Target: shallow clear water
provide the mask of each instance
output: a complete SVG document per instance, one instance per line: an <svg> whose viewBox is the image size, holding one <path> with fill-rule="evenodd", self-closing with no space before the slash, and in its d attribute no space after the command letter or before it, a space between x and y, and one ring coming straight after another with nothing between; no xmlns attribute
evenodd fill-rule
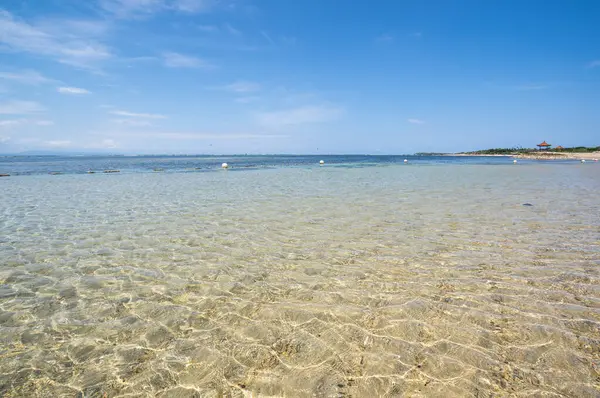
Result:
<svg viewBox="0 0 600 398"><path fill-rule="evenodd" d="M19 175L44 175L52 173L67 174L86 174L89 170L99 174L106 170L118 170L123 173L151 173L156 171L181 173L182 172L212 172L219 171L223 162L230 164L230 170L243 171L254 169L289 167L308 167L317 165L321 159L330 167L367 167L403 164L405 158L412 165L467 164L489 164L508 165L513 163L510 157L487 157L384 155L300 155L208 156L157 156L0 156L0 174ZM576 160L555 161L555 163L577 164ZM536 162L531 160L519 160L520 164L531 164Z"/></svg>
<svg viewBox="0 0 600 398"><path fill-rule="evenodd" d="M196 397L237 396L338 397L413 396L434 397L493 396L598 397L600 388L600 164L508 163L505 160L412 163L408 164L365 162L362 167L308 166L298 162L289 167L203 173L184 172L96 174L43 175L19 164L24 175L0 179L0 394L4 396L93 397Z"/></svg>

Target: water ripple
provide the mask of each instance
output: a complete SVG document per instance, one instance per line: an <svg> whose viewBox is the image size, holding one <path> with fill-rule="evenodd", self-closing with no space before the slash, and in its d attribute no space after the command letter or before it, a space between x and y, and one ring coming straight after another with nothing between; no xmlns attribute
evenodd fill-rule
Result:
<svg viewBox="0 0 600 398"><path fill-rule="evenodd" d="M107 176L68 175L6 179L0 194L0 392L3 396L104 397L148 396L169 397L257 396L322 397L425 396L557 396L597 397L600 393L600 226L599 175L596 168L533 166L522 168L475 165L440 168L392 166L386 167L257 170L240 173L156 173Z"/></svg>

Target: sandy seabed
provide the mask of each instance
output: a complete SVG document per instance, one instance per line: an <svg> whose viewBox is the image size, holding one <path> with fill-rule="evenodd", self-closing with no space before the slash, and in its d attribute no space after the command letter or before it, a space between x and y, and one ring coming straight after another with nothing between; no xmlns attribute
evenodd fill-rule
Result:
<svg viewBox="0 0 600 398"><path fill-rule="evenodd" d="M286 169L231 173L10 177L0 192L0 395L7 397L474 397L599 397L600 385L600 167L589 165L532 164L497 166L472 165Z"/></svg>

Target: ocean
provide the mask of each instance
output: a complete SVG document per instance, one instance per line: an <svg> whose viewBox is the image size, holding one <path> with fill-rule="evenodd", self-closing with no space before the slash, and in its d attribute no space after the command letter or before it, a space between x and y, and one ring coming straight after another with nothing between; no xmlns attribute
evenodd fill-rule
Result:
<svg viewBox="0 0 600 398"><path fill-rule="evenodd" d="M0 157L0 189L0 395L4 397L521 397L600 397L600 164L591 162L518 160L502 157L355 156L178 156Z"/></svg>
<svg viewBox="0 0 600 398"><path fill-rule="evenodd" d="M148 173L157 170L176 173L189 172L209 172L219 171L223 162L227 163L232 169L241 170L293 167L313 167L319 164L320 160L324 160L328 166L349 167L381 166L404 163L404 158L412 164L428 165L445 164L511 164L511 159L507 157L416 156L334 155L307 155L303 156L295 155L213 156L63 156L0 156L0 174L21 175L44 175L52 173L69 174L85 174L89 171L100 172L107 170L117 170L128 173ZM520 162L531 162L525 159Z"/></svg>

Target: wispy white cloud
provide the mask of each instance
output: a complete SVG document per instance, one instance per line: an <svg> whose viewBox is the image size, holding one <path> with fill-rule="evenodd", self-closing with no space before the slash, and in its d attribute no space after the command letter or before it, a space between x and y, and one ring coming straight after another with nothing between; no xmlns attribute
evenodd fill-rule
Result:
<svg viewBox="0 0 600 398"><path fill-rule="evenodd" d="M145 120L141 120L135 118L131 119L113 119L110 121L116 124L135 127L147 127L152 125L151 121Z"/></svg>
<svg viewBox="0 0 600 398"><path fill-rule="evenodd" d="M220 133L186 132L119 132L119 137L129 137L152 138L162 138L172 140L222 140L258 139L272 139L289 137L288 135L282 134L267 134L245 133Z"/></svg>
<svg viewBox="0 0 600 398"><path fill-rule="evenodd" d="M37 102L29 101L12 100L10 101L0 103L0 114L11 114L15 115L28 114L38 113L39 112L44 111L44 107Z"/></svg>
<svg viewBox="0 0 600 398"><path fill-rule="evenodd" d="M237 81L222 87L225 90L237 93L243 93L254 92L259 91L261 87L258 83L246 81Z"/></svg>
<svg viewBox="0 0 600 398"><path fill-rule="evenodd" d="M184 55L178 53L172 52L168 52L163 54L163 58L165 66L173 68L207 68L212 66L203 60L195 57Z"/></svg>
<svg viewBox="0 0 600 398"><path fill-rule="evenodd" d="M37 120L39 121L35 121L34 123L39 126L49 126L54 125L54 122L50 120Z"/></svg>
<svg viewBox="0 0 600 398"><path fill-rule="evenodd" d="M137 57L125 57L120 59L120 61L127 63L139 63L155 61L159 58L152 56L139 56Z"/></svg>
<svg viewBox="0 0 600 398"><path fill-rule="evenodd" d="M191 13L205 12L210 10L217 4L217 0L172 0L170 3L171 8L180 11L184 12Z"/></svg>
<svg viewBox="0 0 600 398"><path fill-rule="evenodd" d="M422 120L414 118L409 118L408 120L407 118L407 122L412 124L416 124L420 125L421 124L425 124L426 122Z"/></svg>
<svg viewBox="0 0 600 398"><path fill-rule="evenodd" d="M167 11L175 11L189 13L207 12L219 2L216 0L100 0L99 3L104 10L120 18L141 18L146 17L158 12Z"/></svg>
<svg viewBox="0 0 600 398"><path fill-rule="evenodd" d="M0 136L0 143L5 143L11 140L11 137L7 136Z"/></svg>
<svg viewBox="0 0 600 398"><path fill-rule="evenodd" d="M56 81L52 79L47 78L39 73L35 71L31 70L25 70L18 72L0 72L0 79L10 80L16 82L24 84L32 85L36 85L48 83L55 83Z"/></svg>
<svg viewBox="0 0 600 398"><path fill-rule="evenodd" d="M394 41L394 37L390 34L386 34L383 34L377 37L376 37L375 41L378 43L392 43L390 42Z"/></svg>
<svg viewBox="0 0 600 398"><path fill-rule="evenodd" d="M9 120L11 119L7 120L0 120L0 128L7 128L16 126L21 124L25 121L21 119L15 119Z"/></svg>
<svg viewBox="0 0 600 398"><path fill-rule="evenodd" d="M87 90L82 88L72 87L60 87L56 90L60 93L64 94L79 95L86 94L90 94L91 92Z"/></svg>
<svg viewBox="0 0 600 398"><path fill-rule="evenodd" d="M421 38L422 36L422 32L414 32L409 35L412 37L417 38Z"/></svg>
<svg viewBox="0 0 600 398"><path fill-rule="evenodd" d="M28 125L46 126L53 125L54 122L47 120L40 120L20 119L10 119L6 120L0 120L0 128L7 128L24 125Z"/></svg>
<svg viewBox="0 0 600 398"><path fill-rule="evenodd" d="M111 139L103 139L103 140L96 142L92 142L84 145L83 147L86 149L112 149L117 148L120 146L119 145L115 140Z"/></svg>
<svg viewBox="0 0 600 398"><path fill-rule="evenodd" d="M600 60L596 60L589 62L587 65L588 68L593 68L600 67Z"/></svg>
<svg viewBox="0 0 600 398"><path fill-rule="evenodd" d="M84 19L68 18L46 17L39 17L34 20L34 24L36 28L45 32L52 36L57 36L65 38L76 39L84 37L87 38L95 38L102 37L111 30L112 25L109 21L102 19Z"/></svg>
<svg viewBox="0 0 600 398"><path fill-rule="evenodd" d="M110 113L115 115L134 118L151 119L164 119L168 118L164 115L160 114L138 113L118 110L116 111L111 111Z"/></svg>
<svg viewBox="0 0 600 398"><path fill-rule="evenodd" d="M59 62L77 67L88 68L93 68L93 63L109 58L112 56L106 47L102 45L98 46L90 45L86 45L78 48L63 49L64 57L58 60Z"/></svg>
<svg viewBox="0 0 600 398"><path fill-rule="evenodd" d="M277 44L275 42L266 31L260 31L261 35L269 42L269 44L273 45Z"/></svg>
<svg viewBox="0 0 600 398"><path fill-rule="evenodd" d="M162 10L166 8L166 2L162 0L99 0L99 6L106 11L113 14L118 17L122 18L133 17L140 17L149 15Z"/></svg>
<svg viewBox="0 0 600 398"><path fill-rule="evenodd" d="M207 32L215 32L219 31L219 28L217 26L213 25L197 25L197 28L202 31Z"/></svg>
<svg viewBox="0 0 600 398"><path fill-rule="evenodd" d="M241 35L241 31L233 27L231 24L227 23L225 24L224 25L224 29L231 34L237 36Z"/></svg>
<svg viewBox="0 0 600 398"><path fill-rule="evenodd" d="M297 39L296 37L288 36L282 36L280 40L283 44L291 46L295 45L297 43Z"/></svg>
<svg viewBox="0 0 600 398"><path fill-rule="evenodd" d="M91 29L92 23L87 24L83 21L62 20L51 23L44 21L33 24L17 18L7 11L0 10L0 44L4 44L4 48L12 51L23 52L46 56L63 63L79 67L92 69L97 62L105 60L112 56L108 47L98 41L95 36L100 29Z"/></svg>
<svg viewBox="0 0 600 398"><path fill-rule="evenodd" d="M72 146L72 141L68 140L49 140L47 141L43 141L42 144L44 147L53 148L67 148Z"/></svg>
<svg viewBox="0 0 600 398"><path fill-rule="evenodd" d="M304 106L290 109L268 112L263 112L256 115L258 122L264 126L273 127L284 127L282 126L325 122L335 120L341 117L344 113L344 109L339 107L328 105L323 105L319 106Z"/></svg>
<svg viewBox="0 0 600 398"><path fill-rule="evenodd" d="M256 96L246 96L242 97L239 97L235 99L235 102L240 103L249 103L254 102L260 99L260 97Z"/></svg>

